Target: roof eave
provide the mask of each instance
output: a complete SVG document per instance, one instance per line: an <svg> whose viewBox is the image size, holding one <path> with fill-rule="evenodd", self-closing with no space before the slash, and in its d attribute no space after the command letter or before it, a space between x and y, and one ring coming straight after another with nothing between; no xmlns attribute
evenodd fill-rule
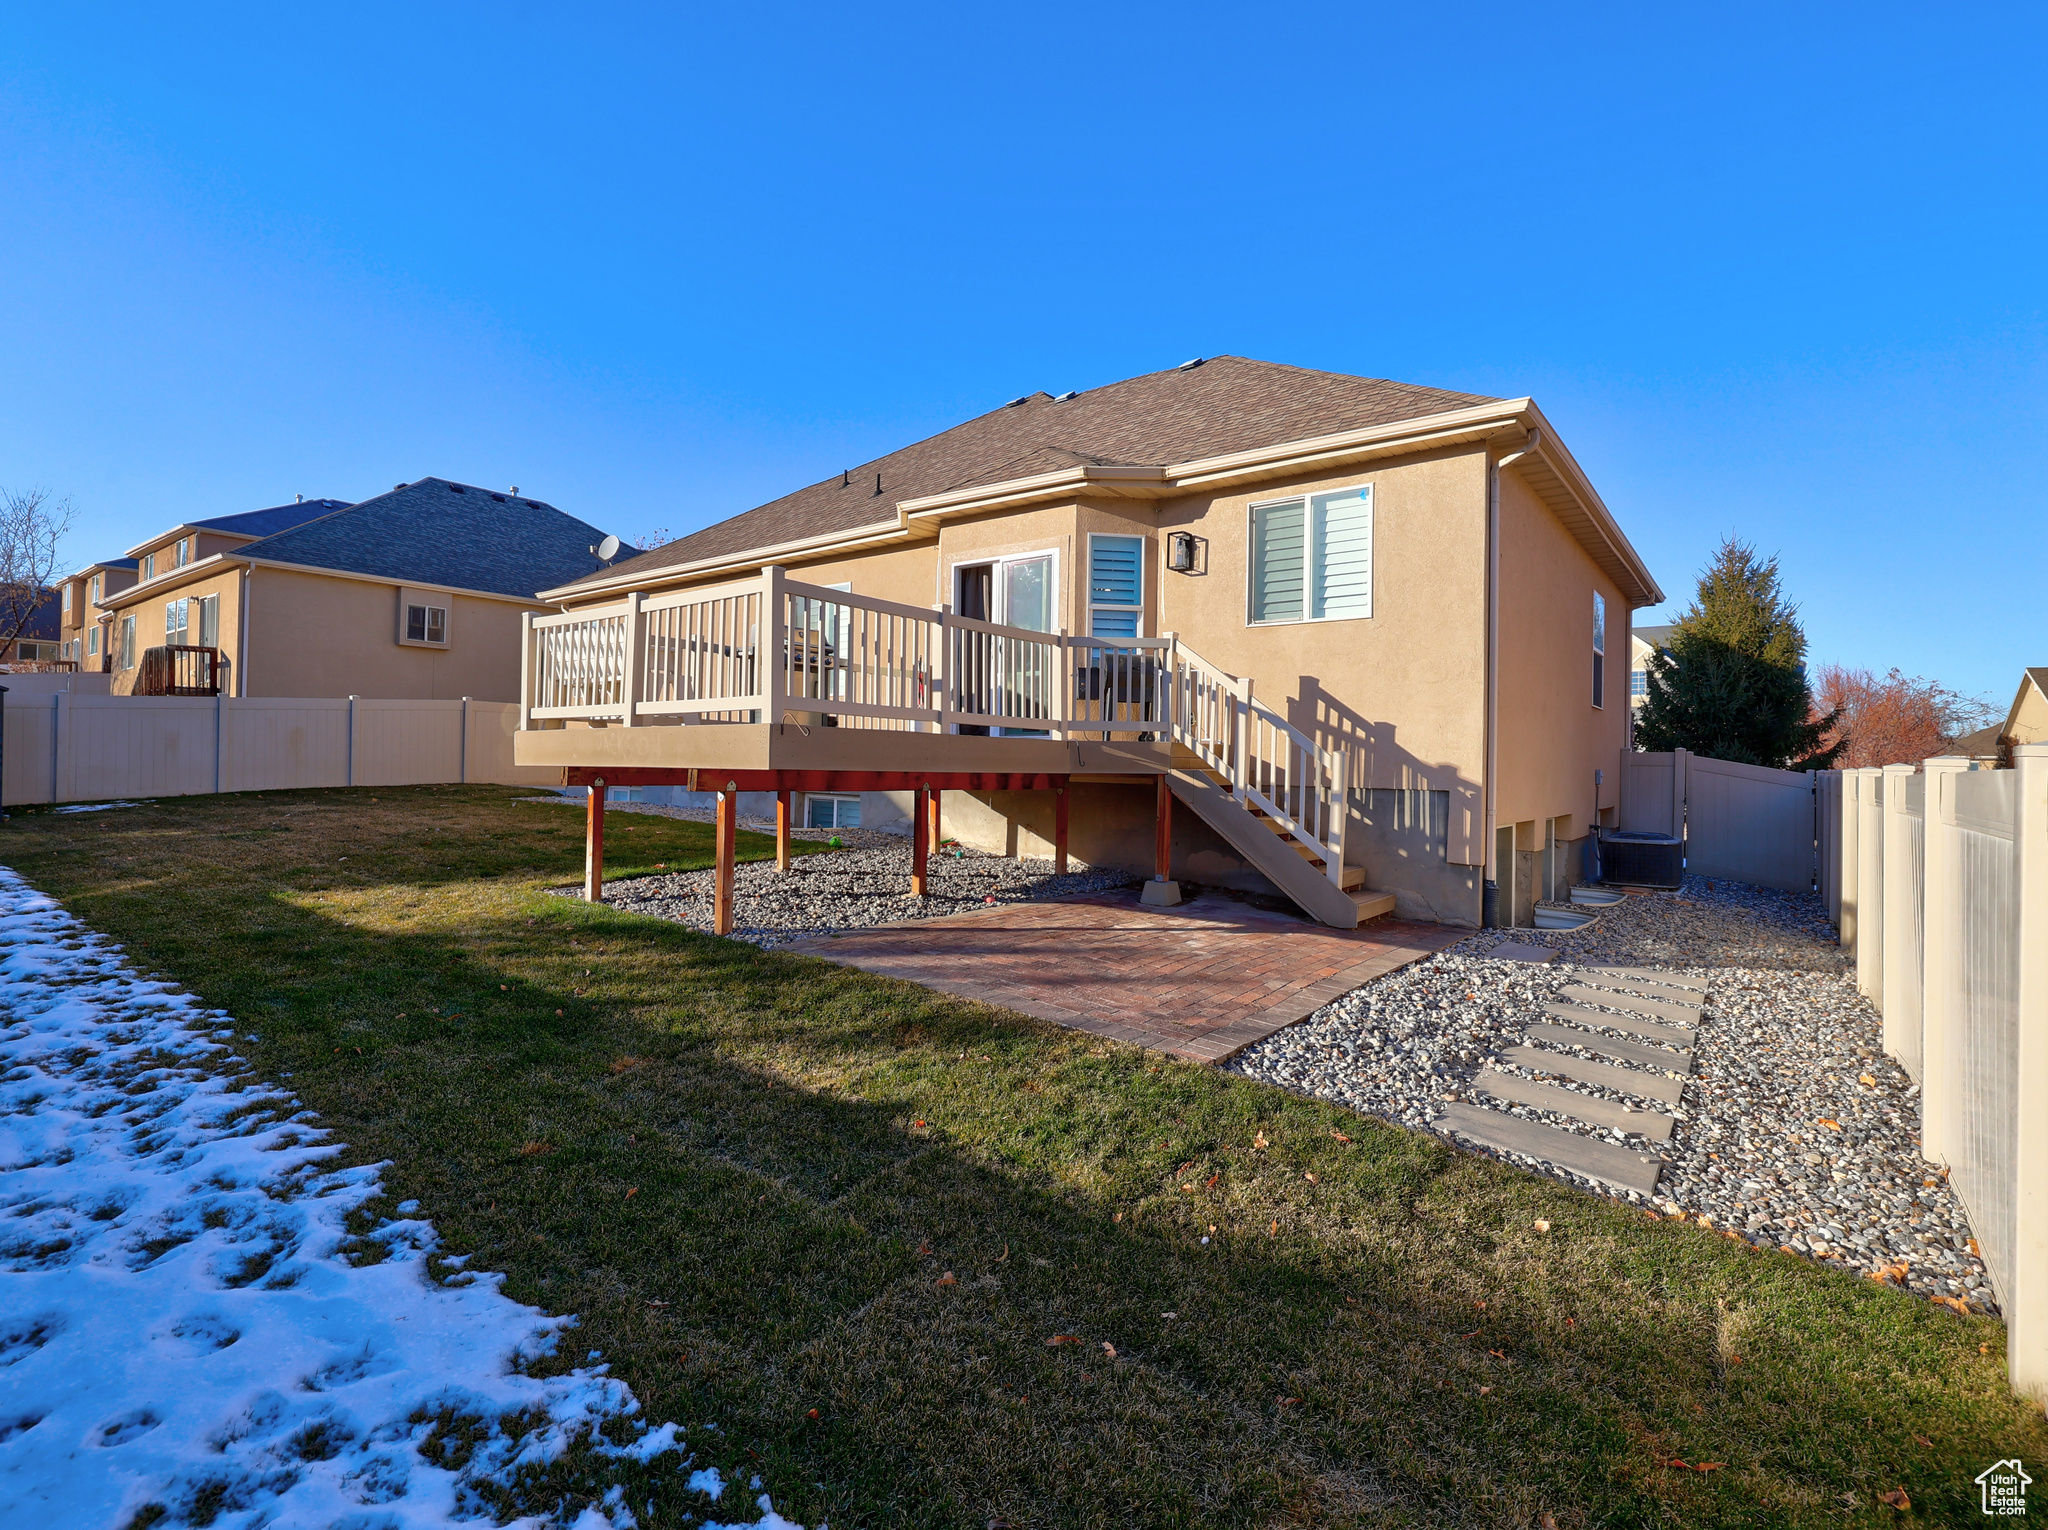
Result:
<svg viewBox="0 0 2048 1530"><path fill-rule="evenodd" d="M783 559L809 556L821 552L856 549L887 541L917 539L933 534L924 525L910 526L897 508L899 512L893 519L818 536L629 573L579 581L539 592L536 599L550 602L646 587L650 580L660 582L717 575L736 568L757 567Z"/></svg>

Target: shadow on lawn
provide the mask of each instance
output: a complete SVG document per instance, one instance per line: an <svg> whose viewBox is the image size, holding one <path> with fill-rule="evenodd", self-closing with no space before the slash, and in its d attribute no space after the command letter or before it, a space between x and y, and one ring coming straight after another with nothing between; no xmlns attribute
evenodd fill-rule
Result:
<svg viewBox="0 0 2048 1530"><path fill-rule="evenodd" d="M227 816L179 814L195 855L182 883L48 868L79 914L262 1034L247 1050L266 1074L284 1073L361 1163L387 1159L390 1198L420 1197L450 1250L507 1275L508 1295L583 1318L576 1354L600 1349L655 1419L716 1420L724 1433L699 1453L741 1480L758 1471L783 1511L809 1524L1217 1525L1536 1522L1839 1523L1844 1492L1877 1517L1873 1494L1903 1484L1922 1508L1959 1512L1972 1472L2044 1441L1977 1346L2003 1331L1780 1256L1760 1255L1311 1100L806 958L774 954L506 883L557 871L514 843L489 852L489 885L425 845L367 833L345 881L315 862L261 891L234 873L236 843L203 857ZM566 1480L548 1478L530 1507L551 1508ZM1660 1463L1724 1461L1709 1475Z"/></svg>
<svg viewBox="0 0 2048 1530"><path fill-rule="evenodd" d="M311 994L289 998L298 1086L363 1158L393 1157L392 1195L420 1195L455 1249L507 1274L515 1297L583 1315L586 1333L658 1418L717 1418L736 1447L728 1469L760 1471L781 1502L843 1522L1074 1524L1368 1522L1414 1514L1504 1523L1682 1513L1689 1523L1745 1520L1763 1503L1792 1516L1878 1478L1938 1502L1965 1479L1902 1450L1932 1401L1895 1372L1952 1370L1967 1330L1944 1313L1694 1232L1637 1226L1631 1214L1408 1134L1203 1070L1167 1066L898 984L708 939L664 923L566 904L545 912L592 953L588 983L536 980L523 961L479 960L478 947L514 950L533 926L512 919L445 934L371 936L307 912L305 944L349 943L351 965L429 973L451 1017L340 1012ZM1672 1457L1729 1463L1713 1478L1656 1465ZM1549 1241L1527 1231L1533 1213L1556 1223Z"/></svg>

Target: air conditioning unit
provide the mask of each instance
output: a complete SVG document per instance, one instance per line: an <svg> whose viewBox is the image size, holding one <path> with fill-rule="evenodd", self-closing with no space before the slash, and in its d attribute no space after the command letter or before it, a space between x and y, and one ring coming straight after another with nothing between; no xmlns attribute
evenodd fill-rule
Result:
<svg viewBox="0 0 2048 1530"><path fill-rule="evenodd" d="M1682 885L1684 869L1684 848L1682 840L1668 835L1633 831L1604 833L1600 841L1603 881L1616 884L1675 889Z"/></svg>

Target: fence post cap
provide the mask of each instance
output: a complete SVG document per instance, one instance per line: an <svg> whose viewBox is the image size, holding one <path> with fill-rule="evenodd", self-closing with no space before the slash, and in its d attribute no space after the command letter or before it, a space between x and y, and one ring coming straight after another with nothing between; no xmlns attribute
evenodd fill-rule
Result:
<svg viewBox="0 0 2048 1530"><path fill-rule="evenodd" d="M1919 765L1906 763L1892 763L1881 767L1882 773L1887 775L1898 774L1914 774L1920 769Z"/></svg>
<svg viewBox="0 0 2048 1530"><path fill-rule="evenodd" d="M2048 742L2039 742L2012 746L2012 753L2015 759L2048 759Z"/></svg>

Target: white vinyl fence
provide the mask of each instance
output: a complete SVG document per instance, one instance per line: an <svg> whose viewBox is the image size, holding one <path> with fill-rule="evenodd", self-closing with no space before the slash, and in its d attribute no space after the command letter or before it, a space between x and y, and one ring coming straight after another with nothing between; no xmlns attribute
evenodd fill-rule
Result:
<svg viewBox="0 0 2048 1530"><path fill-rule="evenodd" d="M342 698L121 697L62 694L18 695L10 690L5 702L4 767L0 798L7 806L293 788L457 783L556 784L559 771L513 765L512 741L520 720L518 705L464 700L419 701Z"/></svg>
<svg viewBox="0 0 2048 1530"><path fill-rule="evenodd" d="M1622 830L1667 834L1685 840L1686 870L1699 875L1803 892L1815 886L1818 772L1799 772L1727 762L1679 750L1659 753L1622 752L1619 825Z"/></svg>
<svg viewBox="0 0 2048 1530"><path fill-rule="evenodd" d="M1837 895L1843 946L1856 954L1858 984L1884 1014L1885 1047L1921 1085L1922 1151L1930 1162L1944 1166L1966 1206L2008 1326L2009 1372L2017 1390L2048 1401L2048 744L2016 747L2013 770L1980 769L1960 756L1840 773Z"/></svg>

